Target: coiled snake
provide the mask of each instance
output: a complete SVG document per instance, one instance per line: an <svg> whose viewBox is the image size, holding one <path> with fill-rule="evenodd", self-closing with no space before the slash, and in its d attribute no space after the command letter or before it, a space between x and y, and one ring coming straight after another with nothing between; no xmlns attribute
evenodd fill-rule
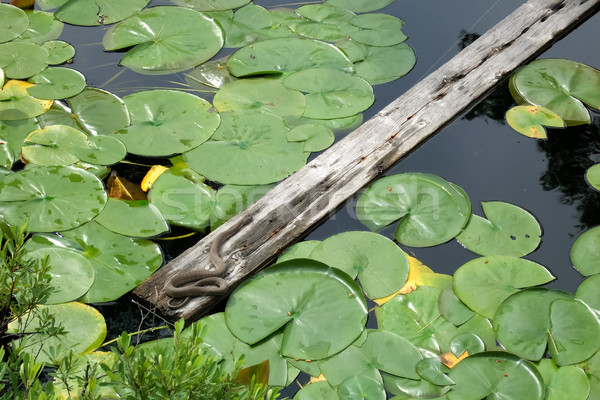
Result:
<svg viewBox="0 0 600 400"><path fill-rule="evenodd" d="M227 269L225 261L220 254L220 249L223 243L242 227L252 221L252 217L247 216L215 237L210 246L208 254L209 259L215 268L211 270L198 270L180 273L171 278L164 289L165 293L172 298L168 302L169 308L174 309L181 308L189 302L191 298L206 295L225 295L229 289L229 285L223 277Z"/></svg>

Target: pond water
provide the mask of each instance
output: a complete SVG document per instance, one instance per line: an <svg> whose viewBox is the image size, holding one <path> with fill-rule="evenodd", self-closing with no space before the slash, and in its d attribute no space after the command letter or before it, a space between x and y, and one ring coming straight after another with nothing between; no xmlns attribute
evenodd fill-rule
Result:
<svg viewBox="0 0 600 400"><path fill-rule="evenodd" d="M600 194L589 188L582 175L588 167L600 161L600 115L595 114L590 126L551 131L547 141L538 141L521 136L504 124L503 117L513 101L503 83L490 96L468 111L390 170L386 175L404 172L425 172L439 175L465 189L471 199L474 213L482 215L480 201L499 200L515 204L526 209L536 216L544 229L540 248L526 257L547 267L558 279L547 286L574 292L582 280L581 275L573 269L569 257L570 248L577 236L590 227L600 224ZM407 42L417 53L417 65L407 76L388 84L375 86L376 103L364 114L366 120L455 55L476 36L485 32L526 1L517 0L399 0L380 11L402 18L406 24L403 29L409 38ZM118 66L122 53L103 53L101 41L106 28L94 28L66 26L61 39L73 44L77 51L72 67L84 73L89 86L102 88L121 96L145 89L172 87L185 88L184 74L165 76L143 76ZM594 40L600 35L600 15L596 15L565 38L543 53L542 57L567 58L600 68L600 54ZM122 300L100 307L109 325L109 339L124 330L131 331L160 324L159 318L132 304L126 295ZM455 241L431 248L404 249L437 272L451 274L465 262L477 257ZM365 229L353 213L355 200L352 200L331 218L308 235L307 239L321 240L339 232ZM195 237L163 248L169 259L196 241ZM265 7L286 6L279 1L254 1ZM150 5L169 5L169 0L153 0ZM128 174L144 173L128 167ZM382 233L392 238L392 227ZM212 94L197 93L211 101ZM220 55L224 56L231 51L223 51Z"/></svg>

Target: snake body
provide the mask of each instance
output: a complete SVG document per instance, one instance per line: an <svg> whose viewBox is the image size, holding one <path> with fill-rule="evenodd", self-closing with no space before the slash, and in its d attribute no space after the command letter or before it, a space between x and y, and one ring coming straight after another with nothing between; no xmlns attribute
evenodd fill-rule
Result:
<svg viewBox="0 0 600 400"><path fill-rule="evenodd" d="M166 294L171 297L168 302L169 308L174 309L182 307L189 302L191 298L206 295L222 295L227 293L229 286L227 282L223 277L227 269L225 261L221 256L220 251L221 245L243 226L248 224L252 219L249 215L216 236L212 242L209 249L208 256L211 263L216 268L209 270L198 270L180 273L174 276L167 284L164 289Z"/></svg>

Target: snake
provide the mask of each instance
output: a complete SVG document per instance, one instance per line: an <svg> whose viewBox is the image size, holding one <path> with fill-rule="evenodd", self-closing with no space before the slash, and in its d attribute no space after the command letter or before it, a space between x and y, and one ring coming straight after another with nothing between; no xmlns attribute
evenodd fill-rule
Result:
<svg viewBox="0 0 600 400"><path fill-rule="evenodd" d="M170 309L177 309L183 307L194 297L206 295L212 296L223 295L227 293L229 289L229 284L223 277L227 269L227 266L220 253L220 249L223 243L242 227L252 221L252 216L247 216L217 235L210 245L208 256L211 263L215 268L211 270L197 270L180 273L171 278L163 290L170 298L167 304Z"/></svg>

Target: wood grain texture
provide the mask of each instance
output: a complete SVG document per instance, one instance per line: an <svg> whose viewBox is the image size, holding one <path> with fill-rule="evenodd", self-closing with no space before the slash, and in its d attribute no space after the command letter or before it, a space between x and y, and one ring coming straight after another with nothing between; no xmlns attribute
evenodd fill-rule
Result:
<svg viewBox="0 0 600 400"><path fill-rule="evenodd" d="M256 203L216 231L225 230L247 214L252 215L253 220L223 244L221 254L228 255L229 270L226 278L232 290L239 283L266 266L284 249L332 214L362 188L462 113L465 109L479 100L516 68L537 55L599 9L600 0L530 0L437 70L418 83L372 118L293 175L279 184ZM183 318L192 321L207 313L220 299L216 297L200 297L190 301L183 309L171 310L166 306L168 299L163 292L163 288L170 278L179 272L210 267L207 253L216 233L211 233L194 246L160 269L134 290L134 294L142 300L150 303L168 318Z"/></svg>

